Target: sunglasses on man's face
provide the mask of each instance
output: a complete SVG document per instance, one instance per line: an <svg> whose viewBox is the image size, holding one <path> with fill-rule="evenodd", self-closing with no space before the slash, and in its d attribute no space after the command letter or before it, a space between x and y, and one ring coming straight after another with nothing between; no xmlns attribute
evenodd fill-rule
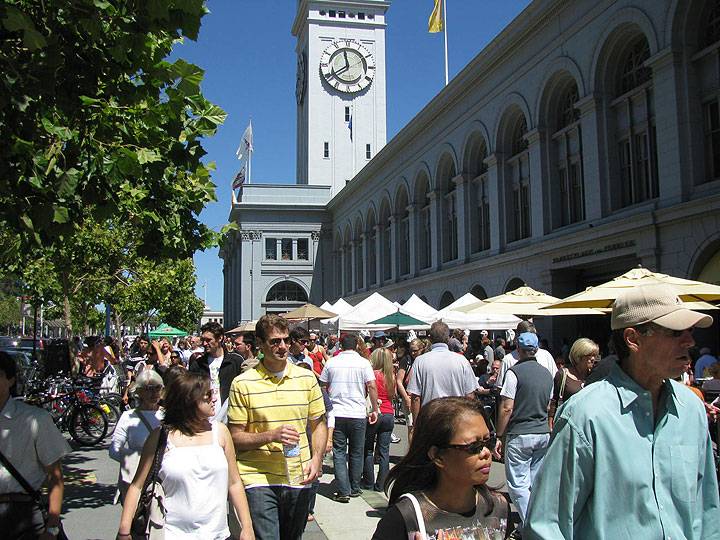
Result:
<svg viewBox="0 0 720 540"><path fill-rule="evenodd" d="M287 345L290 343L289 337L285 336L287 337L281 338L283 337L269 339L268 342L272 347L276 347L280 346L281 343Z"/></svg>
<svg viewBox="0 0 720 540"><path fill-rule="evenodd" d="M442 449L455 449L460 450L472 455L480 454L486 448L492 452L495 449L497 438L495 433L491 433L489 437L485 439L475 441L471 443L463 444L449 444L442 447Z"/></svg>

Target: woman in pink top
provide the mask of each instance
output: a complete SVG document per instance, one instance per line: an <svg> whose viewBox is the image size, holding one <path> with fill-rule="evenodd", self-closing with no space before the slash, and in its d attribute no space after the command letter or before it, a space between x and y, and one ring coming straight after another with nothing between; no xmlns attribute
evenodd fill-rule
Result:
<svg viewBox="0 0 720 540"><path fill-rule="evenodd" d="M389 470L389 451L394 422L394 410L392 401L395 396L396 390L393 366L393 358L391 352L385 348L379 348L372 352L370 359L375 375L378 395L380 415L377 422L373 424L368 423L366 427L364 468L361 483L363 489L373 489L379 492L383 491L384 482ZM374 475L374 456L376 443L379 460L379 468L377 480Z"/></svg>

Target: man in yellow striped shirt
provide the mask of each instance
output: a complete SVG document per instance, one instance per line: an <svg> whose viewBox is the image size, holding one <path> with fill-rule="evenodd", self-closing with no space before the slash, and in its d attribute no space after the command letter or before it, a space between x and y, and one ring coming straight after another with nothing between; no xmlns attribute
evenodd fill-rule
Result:
<svg viewBox="0 0 720 540"><path fill-rule="evenodd" d="M229 426L236 448L238 468L245 486L256 539L300 539L307 521L310 487L322 470L322 460L327 438L324 403L320 389L313 373L288 362L289 334L287 321L278 315L267 315L260 318L256 327L256 338L264 354L263 360L254 368L238 376L232 383L229 400L228 417ZM310 442L306 433L307 427L311 435Z"/></svg>

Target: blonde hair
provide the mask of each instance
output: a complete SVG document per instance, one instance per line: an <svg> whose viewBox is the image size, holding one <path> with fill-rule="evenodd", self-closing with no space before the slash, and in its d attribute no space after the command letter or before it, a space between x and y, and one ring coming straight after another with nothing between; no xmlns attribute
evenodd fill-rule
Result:
<svg viewBox="0 0 720 540"><path fill-rule="evenodd" d="M392 354L387 348L378 348L373 351L370 357L370 361L374 370L382 371L385 383L385 387L391 400L395 395L396 389L393 365L393 359Z"/></svg>
<svg viewBox="0 0 720 540"><path fill-rule="evenodd" d="M574 342L569 352L569 358L570 364L574 366L580 358L592 354L599 354L599 346L592 340L588 338L580 338Z"/></svg>
<svg viewBox="0 0 720 540"><path fill-rule="evenodd" d="M419 338L416 338L411 341L409 345L413 346L421 352L421 353L426 351L425 350L426 345L423 341L423 340Z"/></svg>

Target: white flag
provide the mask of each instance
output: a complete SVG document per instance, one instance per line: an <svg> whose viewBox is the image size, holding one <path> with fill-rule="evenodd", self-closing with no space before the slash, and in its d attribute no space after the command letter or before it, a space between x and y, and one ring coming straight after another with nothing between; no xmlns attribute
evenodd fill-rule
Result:
<svg viewBox="0 0 720 540"><path fill-rule="evenodd" d="M252 125L251 120L248 126L243 134L242 139L236 153L237 159L242 159L254 150L253 147L253 138Z"/></svg>

